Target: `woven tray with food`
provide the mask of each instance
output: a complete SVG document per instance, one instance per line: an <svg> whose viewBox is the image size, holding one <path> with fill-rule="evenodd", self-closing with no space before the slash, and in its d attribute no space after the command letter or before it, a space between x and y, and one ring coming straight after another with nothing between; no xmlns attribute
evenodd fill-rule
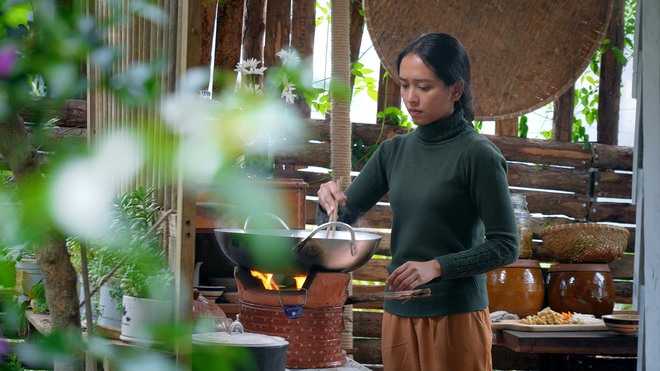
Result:
<svg viewBox="0 0 660 371"><path fill-rule="evenodd" d="M569 312L557 312L548 307L533 315L520 319L505 319L492 323L492 329L497 330L504 330L502 329L525 331L593 331L608 330L603 321L589 314L584 314Z"/></svg>

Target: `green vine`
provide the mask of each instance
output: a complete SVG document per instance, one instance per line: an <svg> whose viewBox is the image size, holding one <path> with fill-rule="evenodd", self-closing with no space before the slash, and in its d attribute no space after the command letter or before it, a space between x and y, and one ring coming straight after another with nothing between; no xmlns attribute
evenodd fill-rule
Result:
<svg viewBox="0 0 660 371"><path fill-rule="evenodd" d="M597 121L598 115L598 110L600 74L600 62L604 53L611 52L615 58L615 60L623 66L626 66L629 59L631 58L634 47L633 38L635 26L636 0L626 0L624 8L624 49L622 50L612 45L610 39L605 39L587 68L578 80L581 86L576 88L574 93L575 99L574 105L576 110L579 110L579 115L574 116L572 128L572 138L574 142L585 142L585 149L589 149L589 136L586 130L586 126L590 127Z"/></svg>
<svg viewBox="0 0 660 371"><path fill-rule="evenodd" d="M623 50L611 45L611 40L607 39L604 40L586 69L578 79L578 84L574 91L574 114L572 126L572 142L583 142L585 150L590 150L589 137L586 129L597 122L598 114L600 64L603 53L612 52L615 60L625 67L632 56L634 48L635 15L636 11L636 0L626 0L624 8L624 28ZM540 132L541 136L547 140L552 138L552 130L545 130ZM523 125L527 123L520 120L519 125L519 134L524 131ZM552 112L552 106L548 105L545 109L548 113Z"/></svg>

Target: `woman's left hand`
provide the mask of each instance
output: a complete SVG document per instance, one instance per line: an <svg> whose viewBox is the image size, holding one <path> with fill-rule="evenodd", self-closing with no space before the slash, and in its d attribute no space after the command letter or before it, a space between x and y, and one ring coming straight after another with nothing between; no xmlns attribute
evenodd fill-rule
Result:
<svg viewBox="0 0 660 371"><path fill-rule="evenodd" d="M391 275L387 278L386 283L390 288L391 291L399 291L412 290L421 285L441 276L441 267L438 261L434 259L424 262L410 261L403 264L393 271Z"/></svg>

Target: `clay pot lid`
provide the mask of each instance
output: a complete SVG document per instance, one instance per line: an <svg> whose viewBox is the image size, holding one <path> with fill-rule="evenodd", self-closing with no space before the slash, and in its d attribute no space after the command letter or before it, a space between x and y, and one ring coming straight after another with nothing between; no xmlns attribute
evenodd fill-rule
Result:
<svg viewBox="0 0 660 371"><path fill-rule="evenodd" d="M440 5L436 2L421 0L410 0L405 3L405 17L402 11L401 2L364 0L363 5L366 24L375 49L391 78L398 79L396 61L398 54L408 42L424 33L432 31L448 33L458 37L467 50L470 60L476 119L481 120L498 120L516 117L548 104L573 87L577 79L589 64L605 37L611 16L613 0L591 0L569 1L540 0L536 1L497 1L467 0L446 2Z"/></svg>
<svg viewBox="0 0 660 371"><path fill-rule="evenodd" d="M526 259L519 259L514 262L508 265L501 267L504 268L540 268L540 263L538 260Z"/></svg>
<svg viewBox="0 0 660 371"><path fill-rule="evenodd" d="M566 264L562 263L560 264L554 264L549 268L549 272L610 272L609 264L594 264L586 263Z"/></svg>

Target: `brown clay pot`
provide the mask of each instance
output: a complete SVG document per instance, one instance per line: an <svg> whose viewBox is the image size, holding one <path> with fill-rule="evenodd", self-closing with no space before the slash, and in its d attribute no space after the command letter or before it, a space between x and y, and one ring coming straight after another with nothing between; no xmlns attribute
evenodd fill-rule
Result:
<svg viewBox="0 0 660 371"><path fill-rule="evenodd" d="M574 312L586 314L592 314L598 317L613 312L615 298L614 285L608 264L556 264L549 268L547 279L547 297L550 308L558 312Z"/></svg>
<svg viewBox="0 0 660 371"><path fill-rule="evenodd" d="M491 271L486 274L489 303L489 309L491 313L495 311L502 310L515 314L521 317L535 314L542 309L544 303L545 287L539 261L538 260L520 259L515 262L506 266Z"/></svg>

